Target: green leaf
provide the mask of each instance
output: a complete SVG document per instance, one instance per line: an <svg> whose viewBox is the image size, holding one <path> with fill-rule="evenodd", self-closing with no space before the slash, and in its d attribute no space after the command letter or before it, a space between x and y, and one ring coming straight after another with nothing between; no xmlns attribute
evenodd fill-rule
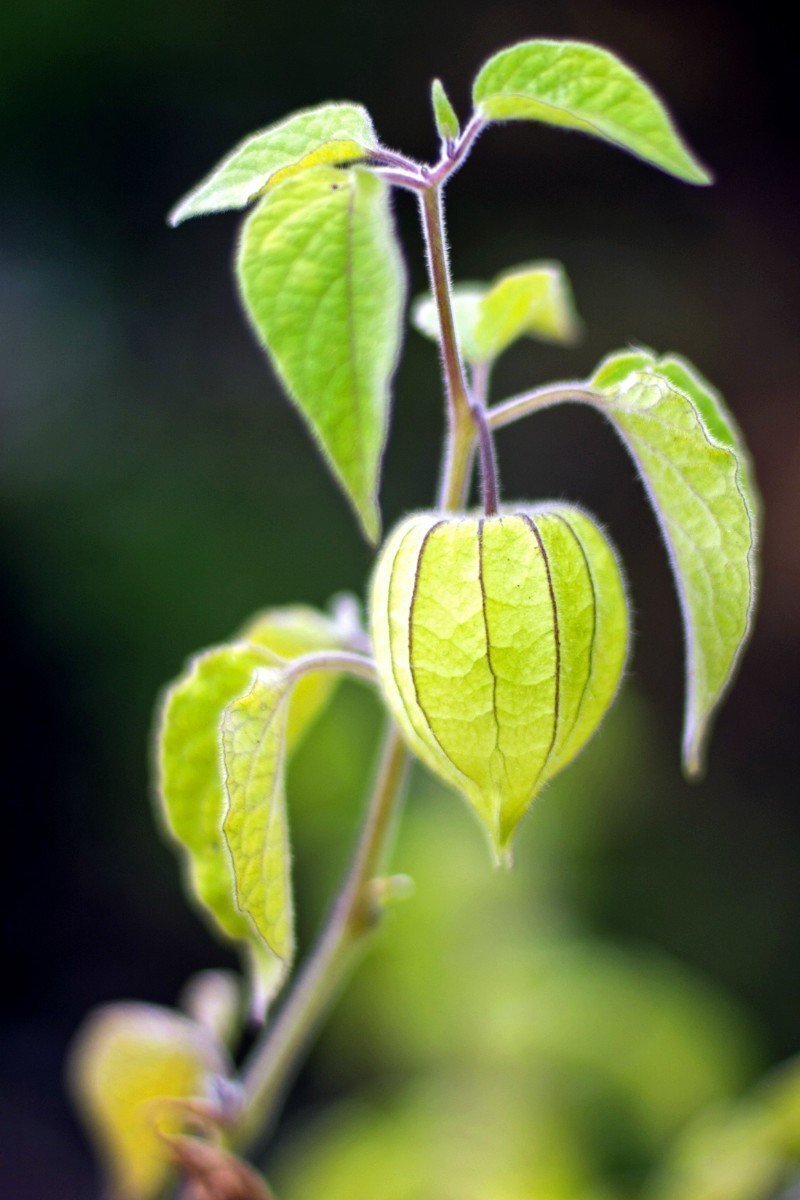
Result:
<svg viewBox="0 0 800 1200"><path fill-rule="evenodd" d="M298 113L245 139L198 185L180 201L168 218L173 227L190 217L247 206L267 188L293 173L324 163L339 164L366 157L378 144L370 116L362 106L348 103L328 103Z"/></svg>
<svg viewBox="0 0 800 1200"><path fill-rule="evenodd" d="M535 40L517 44L493 56L480 70L473 87L475 110L487 120L535 120L588 133L610 142L694 185L711 183L711 176L684 144L661 100L634 72L611 53L592 44L569 41Z"/></svg>
<svg viewBox="0 0 800 1200"><path fill-rule="evenodd" d="M591 519L575 507L550 504L485 518L470 516L443 518L441 513L417 513L400 524L379 556L371 597L371 623L376 666L385 698L412 750L441 778L466 796L485 826L498 857L506 857L516 825L540 789L576 755L600 723L618 688L627 652L627 603L614 551Z"/></svg>
<svg viewBox="0 0 800 1200"><path fill-rule="evenodd" d="M231 858L238 910L246 914L267 950L279 960L285 974L293 955L294 937L289 850L284 783L289 689L282 670L262 667L255 672L249 691L226 708L221 725L227 808L222 829Z"/></svg>
<svg viewBox="0 0 800 1200"><path fill-rule="evenodd" d="M111 1004L93 1012L82 1026L71 1049L68 1064L69 1088L100 1156L115 1200L150 1200L160 1195L171 1172L170 1154L164 1139L180 1134L186 1119L175 1101L210 1100L212 1077L227 1074L228 1066L214 1039L196 1024L170 1010L143 1004Z"/></svg>
<svg viewBox="0 0 800 1200"><path fill-rule="evenodd" d="M721 398L687 361L673 355L658 360L651 353L635 351L609 357L600 367L591 384L605 396L597 405L612 420L635 461L660 524L673 567L685 625L687 645L687 697L683 749L686 771L694 775L702 769L703 752L713 714L730 682L751 628L757 589L756 555L760 506L747 453L739 431Z"/></svg>
<svg viewBox="0 0 800 1200"><path fill-rule="evenodd" d="M527 335L549 343L573 344L581 330L568 278L562 265L555 262L539 262L503 273L490 285L471 284L456 286L453 291L454 318L463 355L472 364L491 363L518 338ZM417 300L412 312L412 320L418 330L434 340L439 341L438 311L432 297L428 295Z"/></svg>
<svg viewBox="0 0 800 1200"><path fill-rule="evenodd" d="M404 274L390 212L387 185L363 169L318 168L289 180L267 194L245 224L238 257L238 279L246 310L282 381L312 431L361 520L368 537L376 540L380 526L377 493L379 469L387 432L390 399L389 386L398 355L404 294Z"/></svg>
<svg viewBox="0 0 800 1200"><path fill-rule="evenodd" d="M231 867L221 834L225 800L220 761L219 724L224 709L234 698L245 691L256 669L276 659L261 647L246 643L235 643L202 653L192 660L187 671L166 694L161 716L158 743L158 790L165 827L182 852L189 891L211 918L216 929L228 938L244 944L250 953L255 990L260 999L271 991L274 983L274 964L263 955L260 944L254 944L251 927L236 905Z"/></svg>
<svg viewBox="0 0 800 1200"><path fill-rule="evenodd" d="M165 826L184 858L190 895L197 900L217 931L249 949L259 1003L279 984L274 956L265 954L261 939L254 939L252 925L237 906L231 862L220 832L227 802L220 753L220 721L227 706L247 690L257 669L313 651L340 646L340 634L331 619L303 605L266 610L251 620L234 642L203 652L191 660L185 672L166 693L161 710L158 734L158 793ZM308 675L297 682L289 706L289 747L297 745L330 697L336 681L333 671Z"/></svg>
<svg viewBox="0 0 800 1200"><path fill-rule="evenodd" d="M434 79L431 91L432 104L437 131L443 142L454 141L459 137L460 129L458 118L440 79Z"/></svg>

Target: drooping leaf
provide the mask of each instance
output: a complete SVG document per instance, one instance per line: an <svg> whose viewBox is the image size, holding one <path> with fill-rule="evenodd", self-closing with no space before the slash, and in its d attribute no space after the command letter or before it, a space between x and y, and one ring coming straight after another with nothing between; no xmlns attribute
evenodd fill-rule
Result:
<svg viewBox="0 0 800 1200"><path fill-rule="evenodd" d="M465 359L472 364L490 363L518 338L528 335L543 341L570 344L577 338L580 327L569 282L561 263L540 262L503 273L490 285L458 285L453 292L453 307L459 342ZM412 321L421 332L434 340L439 340L438 312L431 296L424 296L413 306Z"/></svg>
<svg viewBox="0 0 800 1200"><path fill-rule="evenodd" d="M660 359L646 352L631 351L609 357L600 367L591 384L603 395L597 406L612 420L637 465L666 542L676 580L686 632L687 650L687 696L683 751L687 771L694 774L702 769L703 751L712 717L730 682L751 627L757 592L756 553L760 505L746 448L731 416L720 397L689 363L674 354Z"/></svg>
<svg viewBox="0 0 800 1200"><path fill-rule="evenodd" d="M251 926L236 905L232 870L221 832L225 800L220 756L219 725L223 710L234 698L245 691L256 669L276 659L261 647L241 641L204 652L192 660L187 671L167 692L162 710L158 738L158 794L166 827L182 853L190 896L200 902L203 911L212 918L213 926L227 937L244 945L250 958L255 992L260 998L271 994L276 983L275 964L253 937Z"/></svg>
<svg viewBox="0 0 800 1200"><path fill-rule="evenodd" d="M458 138L460 131L460 123L441 81L437 78L433 82L431 92L432 104L437 131L443 142L453 141Z"/></svg>
<svg viewBox="0 0 800 1200"><path fill-rule="evenodd" d="M223 832L231 859L236 889L236 902L267 949L288 970L294 948L294 933L284 781L286 746L286 730L289 694L284 673L279 669L261 667L255 672L249 691L226 707L221 726L224 773L227 801Z"/></svg>
<svg viewBox="0 0 800 1200"><path fill-rule="evenodd" d="M601 721L616 692L627 654L627 608L624 587L614 553L590 517L572 506L548 505L530 509L509 510L496 517L442 517L441 513L416 514L400 524L381 553L372 587L371 614L373 645L380 682L390 708L415 753L440 777L465 795L485 825L497 855L506 856L516 826L538 791L577 754Z"/></svg>
<svg viewBox="0 0 800 1200"><path fill-rule="evenodd" d="M378 536L380 521L377 499L378 476L387 431L390 401L389 388L399 349L405 277L393 227L386 183L358 167L345 171L320 167L288 180L267 194L245 223L238 258L238 279L246 310L283 383L308 424L372 540Z"/></svg>
<svg viewBox="0 0 800 1200"><path fill-rule="evenodd" d="M696 184L708 184L712 178L683 142L662 102L637 74L608 51L591 44L571 41L536 40L519 43L496 54L484 64L475 81L472 93L476 111L488 120L533 120L577 130L602 138L684 180Z"/></svg>
<svg viewBox="0 0 800 1200"><path fill-rule="evenodd" d="M167 692L162 710L159 733L158 790L167 827L184 854L192 890L224 934L235 939L247 939L249 929L234 903L230 868L220 832L224 808L218 729L222 713L229 702L245 691L256 669L275 659L261 648L243 641L205 651L192 659L185 674Z"/></svg>
<svg viewBox="0 0 800 1200"><path fill-rule="evenodd" d="M362 106L348 103L328 103L298 113L245 139L208 176L180 201L170 215L170 223L174 226L190 217L247 206L268 186L291 174L323 163L340 164L364 157L378 145L370 116Z"/></svg>
<svg viewBox="0 0 800 1200"><path fill-rule="evenodd" d="M169 1010L149 1005L129 1003L107 1006L91 1014L77 1035L69 1060L69 1080L74 1099L105 1168L113 1200L149 1200L159 1195L171 1171L171 1157L163 1138L180 1134L185 1122L178 1106L164 1101L209 1099L211 1077L226 1074L227 1065L213 1038L193 1022Z"/></svg>
<svg viewBox="0 0 800 1200"><path fill-rule="evenodd" d="M221 757L219 725L225 708L248 689L256 669L317 650L339 646L341 637L332 620L305 606L268 609L252 619L234 642L206 651L191 660L186 671L167 692L162 707L158 733L158 793L164 821L184 859L190 892L223 935L246 945L254 962L256 991L262 998L277 984L276 961L265 953L261 940L255 938L251 924L237 907L230 859L223 842L221 829L226 803ZM306 676L297 683L289 704L289 746L294 748L324 706L336 682L332 672Z"/></svg>

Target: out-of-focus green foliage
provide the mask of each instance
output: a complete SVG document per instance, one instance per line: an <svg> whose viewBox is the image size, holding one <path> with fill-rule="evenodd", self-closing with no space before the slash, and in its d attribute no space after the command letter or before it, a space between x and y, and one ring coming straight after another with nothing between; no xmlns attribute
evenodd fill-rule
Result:
<svg viewBox="0 0 800 1200"><path fill-rule="evenodd" d="M542 341L569 345L576 340L580 326L569 281L563 266L554 262L539 262L504 272L490 284L460 284L453 288L453 309L461 351L467 361L473 364L491 363L520 337L529 336ZM434 298L427 294L418 299L412 308L412 322L421 333L435 341L439 339L439 322Z"/></svg>
<svg viewBox="0 0 800 1200"><path fill-rule="evenodd" d="M69 1077L74 1099L103 1161L113 1200L151 1200L160 1195L172 1164L165 1138L176 1136L187 1124L181 1102L201 1103L211 1095L213 1077L227 1070L224 1056L208 1031L172 1011L147 1004L114 1004L97 1010L87 1019L71 1051Z"/></svg>
<svg viewBox="0 0 800 1200"><path fill-rule="evenodd" d="M613 944L588 929L570 895L576 872L591 873L590 862L629 814L620 798L652 787L655 733L636 698L628 695L607 720L603 735L539 801L523 826L513 873L485 872L482 840L464 812L428 776L415 775L393 862L415 879L415 893L387 922L388 928L357 973L318 1054L337 1092L368 1063L372 1083L313 1122L304 1113L301 1134L284 1139L272 1173L281 1200L531 1200L621 1200L650 1195L652 1174L702 1113L734 1106L761 1059L758 1037L739 1007L702 977L653 947ZM337 746L363 762L358 733L369 716L362 697L345 685L341 708L330 709L294 774L302 792L324 785L327 749ZM336 815L308 811L300 833L300 868ZM692 1200L771 1200L769 1192L712 1192ZM347 781L343 762L334 775L334 810ZM784 1128L800 1136L800 1120L786 1101ZM304 894L320 889L325 885L305 877ZM634 744L643 752L632 760L625 750Z"/></svg>

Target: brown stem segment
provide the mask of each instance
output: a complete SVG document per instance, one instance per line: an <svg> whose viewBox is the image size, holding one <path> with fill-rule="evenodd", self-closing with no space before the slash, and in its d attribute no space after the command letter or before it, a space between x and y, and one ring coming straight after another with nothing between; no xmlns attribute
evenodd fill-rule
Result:
<svg viewBox="0 0 800 1200"><path fill-rule="evenodd" d="M446 247L441 187L431 184L421 195L420 202L430 279L439 319L443 370L451 427L469 413L470 402L457 339L451 297L451 285Z"/></svg>

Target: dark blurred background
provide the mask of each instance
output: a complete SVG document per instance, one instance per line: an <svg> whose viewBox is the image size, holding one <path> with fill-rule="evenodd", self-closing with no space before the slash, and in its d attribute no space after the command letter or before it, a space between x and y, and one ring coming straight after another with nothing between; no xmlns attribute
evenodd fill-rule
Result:
<svg viewBox="0 0 800 1200"><path fill-rule="evenodd" d="M429 79L439 73L463 115L472 75L485 57L508 42L542 34L600 41L631 62L665 95L690 142L718 175L714 189L691 189L602 144L533 125L490 131L448 193L453 274L476 279L539 256L564 260L588 332L576 350L519 345L496 371L495 399L530 384L586 373L605 352L632 340L685 353L721 388L751 445L766 506L763 595L755 636L712 740L708 779L692 788L681 779L682 637L665 555L631 466L609 430L581 409L549 412L498 440L506 496L565 496L585 503L610 525L628 567L636 609L636 651L621 708L564 794L562 829L556 787L528 820L508 911L493 909L525 941L540 925L531 863L552 875L548 902L588 939L655 952L727 998L751 1032L734 1089L800 1048L800 809L797 804L800 557L796 497L800 453L797 43L770 4L558 2L261 3L149 0L127 5L85 0L10 2L2 10L0 264L0 542L6 671L0 1072L0 1191L16 1200L96 1196L95 1168L62 1092L66 1042L89 1007L120 996L170 1003L193 970L233 962L184 902L173 854L160 842L149 805L148 748L154 697L192 650L225 637L259 606L299 600L320 604L340 589L362 590L371 554L243 323L230 273L238 216L212 217L169 232L163 216L174 201L244 134L312 102L342 98L365 102L385 143L425 158L436 154L428 101ZM307 939L352 837L379 721L371 698L352 688L292 768L301 931ZM442 429L437 363L431 346L410 332L399 372L382 496L386 523L432 496ZM369 1001L356 986L352 1001L371 1052L346 1051L349 1000L301 1079L290 1120L383 1076L414 1073L413 1059L381 1062L381 1023L369 1034ZM414 826L437 814L475 870L493 879L469 817L419 779L395 865L415 873ZM402 195L396 205L414 295L424 284L414 204ZM421 937L439 889L422 864L416 900L395 915L387 943L418 908ZM650 1149L626 1147L624 1170L644 1169ZM419 1003L437 1010L434 968ZM382 944L368 978L379 991Z"/></svg>

